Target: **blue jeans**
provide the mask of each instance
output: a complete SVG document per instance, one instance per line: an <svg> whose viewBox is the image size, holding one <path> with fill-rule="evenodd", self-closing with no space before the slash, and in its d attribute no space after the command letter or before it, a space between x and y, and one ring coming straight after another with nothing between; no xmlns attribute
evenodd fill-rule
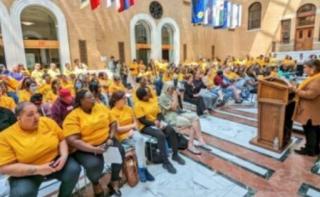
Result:
<svg viewBox="0 0 320 197"><path fill-rule="evenodd" d="M75 186L79 178L80 173L81 169L79 164L72 158L69 158L64 167L61 171L52 174L46 177L38 175L39 176L17 177L9 177L10 191L10 197L37 197L39 188L42 182L53 179L58 179L61 183L59 191L59 197L70 197Z"/></svg>

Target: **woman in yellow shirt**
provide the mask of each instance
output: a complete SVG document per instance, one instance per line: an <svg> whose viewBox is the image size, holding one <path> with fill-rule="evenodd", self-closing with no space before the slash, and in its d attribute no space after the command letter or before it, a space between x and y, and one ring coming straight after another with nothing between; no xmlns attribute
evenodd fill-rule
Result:
<svg viewBox="0 0 320 197"><path fill-rule="evenodd" d="M126 91L126 89L122 83L120 76L115 75L114 78L113 82L110 86L109 88L109 92L110 96L115 92L120 91Z"/></svg>
<svg viewBox="0 0 320 197"><path fill-rule="evenodd" d="M159 106L154 104L150 99L150 94L147 88L141 87L137 89L136 93L138 100L134 106L134 111L136 116L139 121L139 128L143 134L149 135L156 138L158 142L158 148L159 148L163 163L163 168L167 170L170 173L175 174L176 170L169 160L166 151L166 138L168 138L173 151L172 159L183 166L186 162L180 157L178 153L177 140L177 134L175 130L164 122L162 121L163 117L160 112Z"/></svg>
<svg viewBox="0 0 320 197"><path fill-rule="evenodd" d="M38 63L34 65L34 69L31 74L31 77L39 84L41 84L43 75L44 73L42 69L41 64Z"/></svg>
<svg viewBox="0 0 320 197"><path fill-rule="evenodd" d="M31 96L35 93L37 92L37 87L38 89L36 82L34 81L30 78L25 78L22 83L21 90L18 91L19 102L25 102L30 101Z"/></svg>
<svg viewBox="0 0 320 197"><path fill-rule="evenodd" d="M154 178L147 169L146 166L145 145L145 141L143 137L138 130L138 123L135 117L132 109L126 103L126 99L125 92L119 91L120 92L115 92L112 96L110 100L111 113L117 123L117 130L116 137L119 142L130 145L134 146L137 157L138 163L138 170L139 178L141 182L152 181L156 180Z"/></svg>
<svg viewBox="0 0 320 197"><path fill-rule="evenodd" d="M12 98L8 96L7 95L7 87L5 82L4 81L0 81L0 107L2 107L12 110L10 111L14 111L15 110L16 104Z"/></svg>
<svg viewBox="0 0 320 197"><path fill-rule="evenodd" d="M94 97L90 91L82 88L76 95L75 102L75 108L65 119L63 123L63 131L69 145L73 148L73 152L72 156L79 164L85 168L86 174L93 185L95 195L99 196L103 196L103 190L99 182L103 172L104 164L104 159L103 154L109 146L114 146L118 148L121 154L122 158L124 158L124 150L120 143L114 138L114 134L117 128L115 122L112 117L109 109L104 105L96 103ZM109 186L110 191L118 196L122 196L119 188L120 172L123 164L112 164L111 167L112 171L111 180L112 183Z"/></svg>
<svg viewBox="0 0 320 197"><path fill-rule="evenodd" d="M25 102L18 105L16 112L19 121L0 133L0 173L10 176L9 180L10 188L10 196L21 196L36 197L40 186L43 181L53 179L58 179L61 183L59 193L60 197L70 197L79 177L81 168L73 158L68 158L68 147L61 129L53 120L46 118L40 117L36 106L29 102Z"/></svg>

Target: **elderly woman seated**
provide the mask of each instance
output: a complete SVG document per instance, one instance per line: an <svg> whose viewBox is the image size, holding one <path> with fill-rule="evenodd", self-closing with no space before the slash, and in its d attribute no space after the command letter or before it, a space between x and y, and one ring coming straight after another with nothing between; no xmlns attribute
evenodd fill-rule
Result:
<svg viewBox="0 0 320 197"><path fill-rule="evenodd" d="M178 94L179 94L173 84L169 82L165 84L161 95L159 98L159 104L161 108L162 113L164 116L165 120L168 124L176 127L180 129L185 129L189 130L189 138L188 149L191 153L196 154L202 154L194 145L194 139L196 135L200 142L199 146L206 148L207 146L205 142L201 133L201 128L199 118L196 113L182 111L180 105L179 107Z"/></svg>
<svg viewBox="0 0 320 197"><path fill-rule="evenodd" d="M44 117L40 117L37 107L33 104L29 102L23 102L17 106L16 114L18 118L17 122L5 130L0 135L0 173L10 176L9 180L11 197L22 197L20 196L36 197L40 186L43 181L53 179L58 179L61 183L59 192L59 196L64 197L71 196L73 190L78 180L81 168L77 162L72 158L68 158L68 147L61 129L53 120Z"/></svg>

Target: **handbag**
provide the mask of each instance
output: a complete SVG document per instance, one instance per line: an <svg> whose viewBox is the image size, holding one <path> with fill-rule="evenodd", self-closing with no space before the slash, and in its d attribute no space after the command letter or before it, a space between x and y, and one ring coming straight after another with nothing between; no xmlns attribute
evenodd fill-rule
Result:
<svg viewBox="0 0 320 197"><path fill-rule="evenodd" d="M178 146L177 144L179 150L186 150L188 147L188 141L185 136L179 133L177 133L177 142Z"/></svg>
<svg viewBox="0 0 320 197"><path fill-rule="evenodd" d="M162 159L160 151L158 147L157 143L147 142L146 143L145 153L148 160L149 161L155 164L163 163L163 159Z"/></svg>
<svg viewBox="0 0 320 197"><path fill-rule="evenodd" d="M131 187L133 187L137 185L139 181L138 174L137 165L137 161L135 153L131 152L133 153L129 153L126 155L123 167L123 171L126 177L128 185Z"/></svg>

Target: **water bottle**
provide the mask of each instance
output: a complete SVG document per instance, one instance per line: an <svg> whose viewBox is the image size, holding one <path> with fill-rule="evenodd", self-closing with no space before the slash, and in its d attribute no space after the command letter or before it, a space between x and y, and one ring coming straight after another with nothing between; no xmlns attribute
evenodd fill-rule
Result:
<svg viewBox="0 0 320 197"><path fill-rule="evenodd" d="M273 149L278 149L279 147L279 141L278 137L275 137L273 141Z"/></svg>

